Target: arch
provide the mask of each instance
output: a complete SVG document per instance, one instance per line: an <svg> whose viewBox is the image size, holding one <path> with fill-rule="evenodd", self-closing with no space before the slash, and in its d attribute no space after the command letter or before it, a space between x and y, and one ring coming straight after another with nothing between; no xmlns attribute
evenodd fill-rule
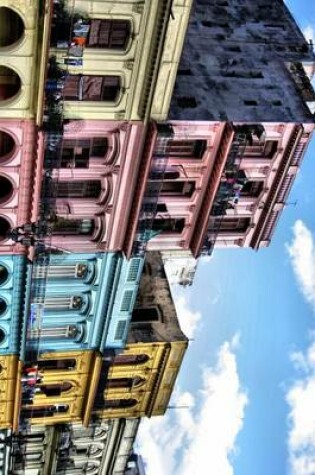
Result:
<svg viewBox="0 0 315 475"><path fill-rule="evenodd" d="M48 397L52 397L59 396L63 393L69 391L73 388L73 384L72 383L67 381L64 381L61 383L42 384L37 387L42 391L40 392L44 394Z"/></svg>
<svg viewBox="0 0 315 475"><path fill-rule="evenodd" d="M15 11L10 8L6 7L0 7L0 48L5 47L11 46L21 39L24 33L24 24L22 18Z"/></svg>
<svg viewBox="0 0 315 475"><path fill-rule="evenodd" d="M0 316L4 314L5 313L7 308L7 304L5 300L4 299L0 297Z"/></svg>
<svg viewBox="0 0 315 475"><path fill-rule="evenodd" d="M8 238L8 234L11 228L11 226L8 220L5 218L1 216L0 217L0 241L6 240Z"/></svg>
<svg viewBox="0 0 315 475"><path fill-rule="evenodd" d="M125 398L121 399L105 399L103 403L103 408L106 409L117 409L130 408L136 406L138 402L136 399L130 398L126 399Z"/></svg>
<svg viewBox="0 0 315 475"><path fill-rule="evenodd" d="M57 359L47 360L38 360L38 368L41 370L72 370L76 368L76 361L73 357L68 359L56 360Z"/></svg>
<svg viewBox="0 0 315 475"><path fill-rule="evenodd" d="M0 159L2 162L7 159L11 157L13 155L15 148L15 141L12 136L8 133L2 130L0 130Z"/></svg>
<svg viewBox="0 0 315 475"><path fill-rule="evenodd" d="M6 339L6 333L0 326L0 344L2 344Z"/></svg>
<svg viewBox="0 0 315 475"><path fill-rule="evenodd" d="M12 69L2 65L0 65L0 101L4 101L13 97L20 91L21 87L21 80L18 74Z"/></svg>
<svg viewBox="0 0 315 475"><path fill-rule="evenodd" d="M12 196L14 190L13 187L12 183L7 177L0 175L0 202L1 204L9 200Z"/></svg>
<svg viewBox="0 0 315 475"><path fill-rule="evenodd" d="M2 264L0 264L0 285L3 285L7 280L9 276L9 274L8 270L6 266Z"/></svg>
<svg viewBox="0 0 315 475"><path fill-rule="evenodd" d="M145 354L120 354L122 355L117 355L113 360L113 365L138 365L146 363L149 359L149 356Z"/></svg>

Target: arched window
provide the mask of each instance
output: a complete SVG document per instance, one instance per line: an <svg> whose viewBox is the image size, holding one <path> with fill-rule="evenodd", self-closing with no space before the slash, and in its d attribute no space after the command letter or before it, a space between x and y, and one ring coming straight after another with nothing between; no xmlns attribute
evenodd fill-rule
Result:
<svg viewBox="0 0 315 475"><path fill-rule="evenodd" d="M111 378L107 380L106 386L108 389L117 388L130 388L140 386L144 383L144 379L140 377L132 377L130 378Z"/></svg>
<svg viewBox="0 0 315 475"><path fill-rule="evenodd" d="M13 186L11 182L8 178L5 177L0 175L0 203L2 203L6 201L12 196L13 192Z"/></svg>
<svg viewBox="0 0 315 475"><path fill-rule="evenodd" d="M144 354L131 355L125 354L120 354L122 355L117 355L113 360L113 365L138 365L146 363L149 359L148 355Z"/></svg>
<svg viewBox="0 0 315 475"><path fill-rule="evenodd" d="M103 404L103 408L106 409L118 409L134 407L139 402L135 399L131 398L127 399L112 399L104 400Z"/></svg>
<svg viewBox="0 0 315 475"><path fill-rule="evenodd" d="M84 301L81 296L46 296L44 302L44 306L45 310L50 311L56 311L79 310L83 307Z"/></svg>
<svg viewBox="0 0 315 475"><path fill-rule="evenodd" d="M71 180L72 181L59 181L57 185L57 197L60 198L98 198L102 190L100 180L79 181L75 181Z"/></svg>
<svg viewBox="0 0 315 475"><path fill-rule="evenodd" d="M2 298L0 298L0 316L4 314L7 308L7 304L5 300Z"/></svg>
<svg viewBox="0 0 315 475"><path fill-rule="evenodd" d="M9 274L7 267L1 264L0 265L0 285L2 285L7 281Z"/></svg>
<svg viewBox="0 0 315 475"><path fill-rule="evenodd" d="M28 332L28 337L31 339L36 339L41 338L50 340L67 339L73 340L78 338L80 335L82 338L82 325L78 326L79 325L62 325L64 326L48 327L42 327L39 329L33 329Z"/></svg>
<svg viewBox="0 0 315 475"><path fill-rule="evenodd" d="M6 337L6 334L2 328L0 328L0 344L1 344L5 341Z"/></svg>
<svg viewBox="0 0 315 475"><path fill-rule="evenodd" d="M76 368L76 360L74 359L65 359L57 360L53 359L51 360L38 360L37 362L39 371L40 370L72 370Z"/></svg>
<svg viewBox="0 0 315 475"><path fill-rule="evenodd" d="M103 101L108 102L116 101L121 87L120 76L73 75L68 75L65 79L63 93L65 101Z"/></svg>
<svg viewBox="0 0 315 475"><path fill-rule="evenodd" d="M6 240L8 238L8 234L10 231L11 226L7 219L0 217L0 241Z"/></svg>
<svg viewBox="0 0 315 475"><path fill-rule="evenodd" d="M19 76L10 68L0 65L0 101L6 100L16 95L19 91L21 87L21 81Z"/></svg>
<svg viewBox="0 0 315 475"><path fill-rule="evenodd" d="M15 43L22 37L24 30L24 25L22 20L20 16L16 12L9 8L5 7L0 7L0 47L6 47L11 45Z"/></svg>
<svg viewBox="0 0 315 475"><path fill-rule="evenodd" d="M91 20L89 35L88 36L87 47L100 48L105 48L119 50L124 50L127 46L130 35L130 22L123 20L114 20L104 19L100 20L96 19Z"/></svg>
<svg viewBox="0 0 315 475"><path fill-rule="evenodd" d="M59 384L58 383L54 384L43 384L36 386L42 391L40 392L44 394L48 397L60 396L61 394L65 392L70 391L73 386L70 382L65 381Z"/></svg>
<svg viewBox="0 0 315 475"><path fill-rule="evenodd" d="M0 159L5 158L7 158L13 151L15 147L15 142L12 136L7 133L3 131L0 131Z"/></svg>

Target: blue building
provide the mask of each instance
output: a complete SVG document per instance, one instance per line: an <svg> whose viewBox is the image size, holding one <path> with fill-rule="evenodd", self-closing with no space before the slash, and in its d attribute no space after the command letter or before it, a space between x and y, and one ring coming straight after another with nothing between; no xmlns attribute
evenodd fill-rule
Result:
<svg viewBox="0 0 315 475"><path fill-rule="evenodd" d="M119 253L104 253L82 254L73 253L69 254L52 254L46 265L34 264L32 274L30 309L26 334L27 341L26 346L27 351L36 353L44 351L70 351L86 349L103 351L108 348L117 349L124 347L132 312L136 297L143 265L143 258L133 258L128 261ZM44 292L35 291L42 288Z"/></svg>
<svg viewBox="0 0 315 475"><path fill-rule="evenodd" d="M27 280L29 279L27 262L25 256L13 255L1 255L0 258L0 355L18 354L19 350L21 327L25 301L25 294L27 287Z"/></svg>

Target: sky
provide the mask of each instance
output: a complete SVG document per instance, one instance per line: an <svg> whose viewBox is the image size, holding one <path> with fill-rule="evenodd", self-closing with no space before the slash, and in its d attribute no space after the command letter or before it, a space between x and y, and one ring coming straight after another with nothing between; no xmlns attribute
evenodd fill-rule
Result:
<svg viewBox="0 0 315 475"><path fill-rule="evenodd" d="M315 169L315 136L309 148L269 248L256 252L244 249L215 250L211 259L200 260L193 286L187 289L173 289L182 328L192 340L185 358L170 405L177 408L170 408L165 416L145 420L141 422L136 449L143 455L148 475L315 475L315 202L314 173ZM315 0L286 0L287 4L296 18L307 39L315 38Z"/></svg>

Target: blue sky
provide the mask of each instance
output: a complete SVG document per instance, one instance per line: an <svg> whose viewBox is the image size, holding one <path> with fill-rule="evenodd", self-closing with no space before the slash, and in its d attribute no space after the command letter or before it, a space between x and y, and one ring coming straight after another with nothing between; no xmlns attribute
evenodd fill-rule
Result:
<svg viewBox="0 0 315 475"><path fill-rule="evenodd" d="M138 445L146 460L148 475L193 475L197 474L226 475L315 475L315 327L314 322L315 300L315 192L314 180L315 163L315 140L314 136L290 196L289 204L284 211L275 233L271 246L256 253L251 250L217 250L210 261L200 261L194 285L184 291L176 290L177 307L188 336L194 337L183 365L171 405L185 406L177 410L169 410L166 417L142 422ZM286 0L288 5L308 37L315 36L315 0Z"/></svg>

